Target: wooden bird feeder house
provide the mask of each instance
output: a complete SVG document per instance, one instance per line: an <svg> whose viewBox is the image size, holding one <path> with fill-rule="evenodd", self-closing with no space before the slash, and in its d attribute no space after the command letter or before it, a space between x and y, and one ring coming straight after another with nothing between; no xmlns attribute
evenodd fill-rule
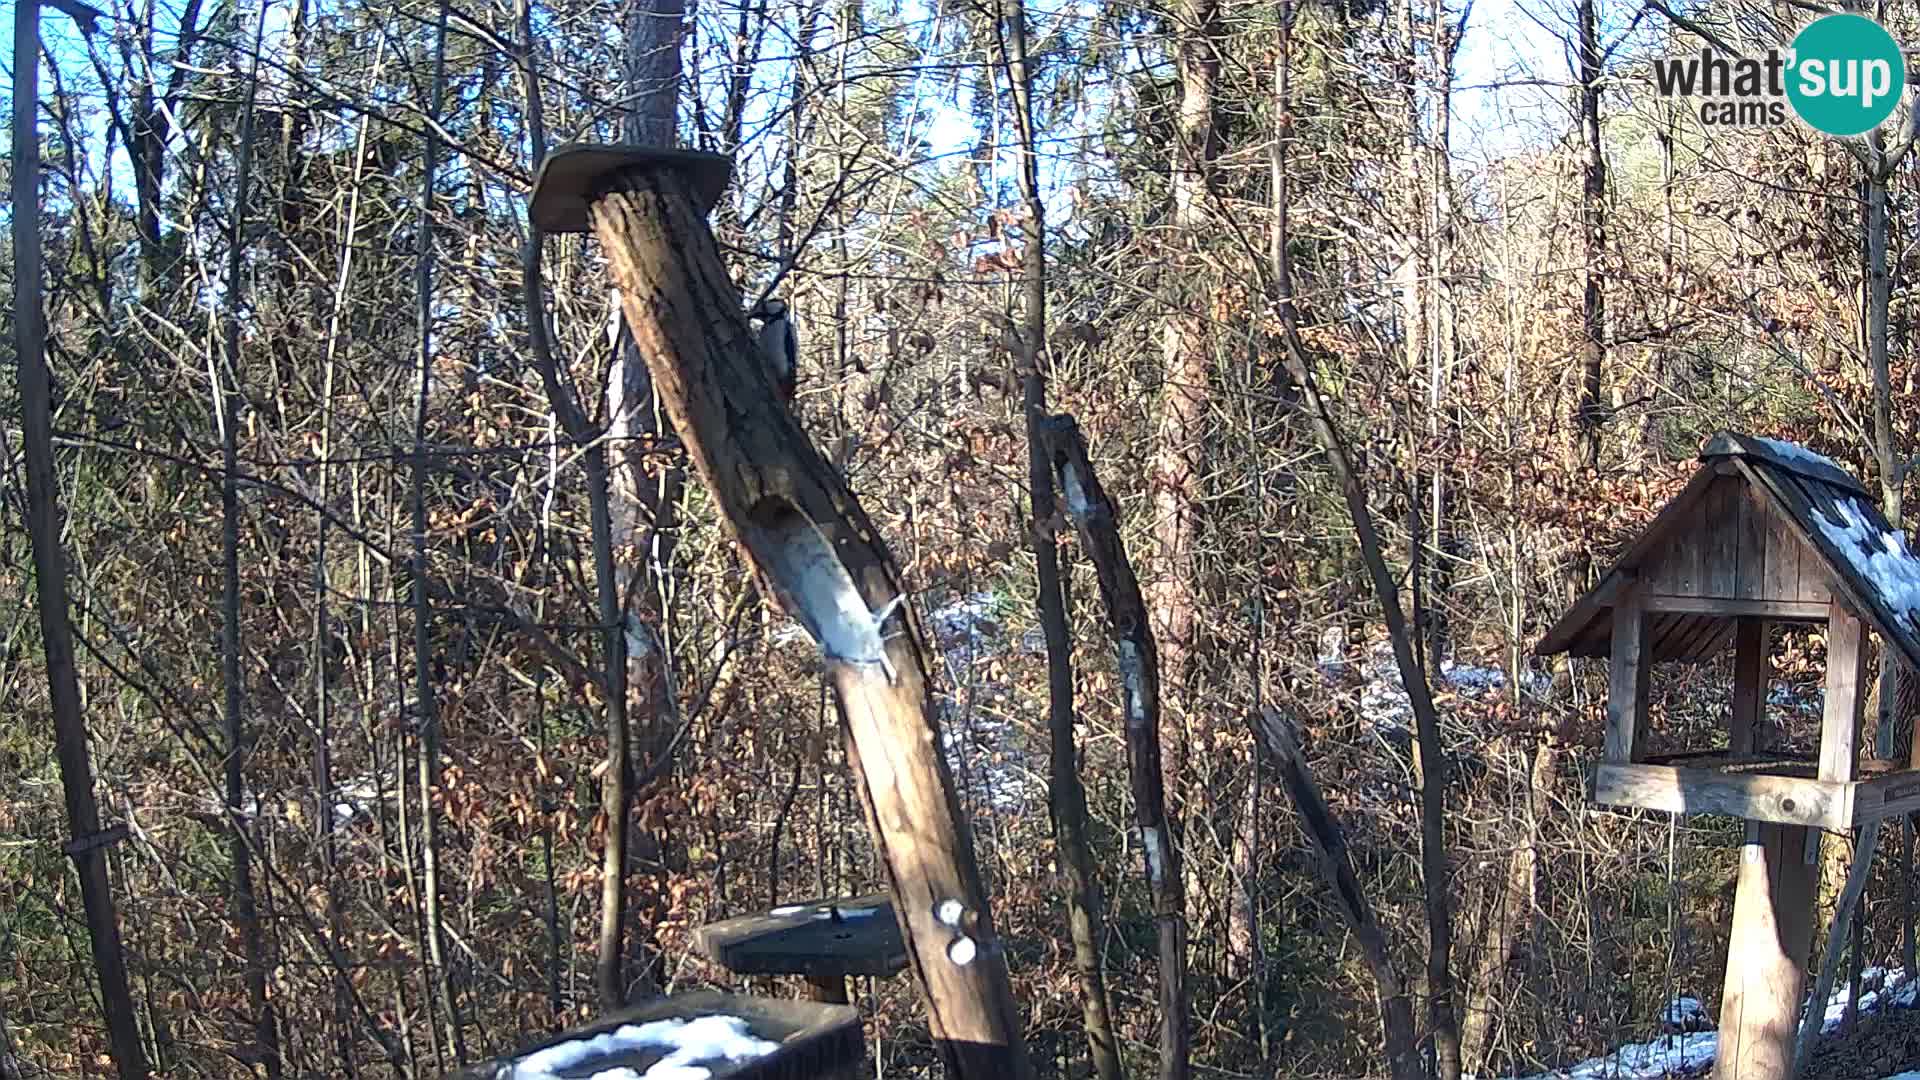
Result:
<svg viewBox="0 0 1920 1080"><path fill-rule="evenodd" d="M1592 798L1600 804L1683 813L1722 813L1749 821L1736 893L1715 1077L1784 1080L1793 1068L1793 1035L1808 954L1820 829L1844 832L1920 808L1920 753L1901 747L1900 764L1858 762L1870 628L1902 663L1920 665L1920 563L1859 482L1829 460L1793 444L1724 433L1706 443L1699 470L1593 589L1557 622L1535 652L1609 658L1604 758L1595 769ZM1649 670L1655 662L1707 662L1732 648L1734 680L1726 742L1652 757L1647 751ZM1816 754L1795 754L1773 737L1766 721L1769 623L1824 626L1827 642L1824 702Z"/></svg>

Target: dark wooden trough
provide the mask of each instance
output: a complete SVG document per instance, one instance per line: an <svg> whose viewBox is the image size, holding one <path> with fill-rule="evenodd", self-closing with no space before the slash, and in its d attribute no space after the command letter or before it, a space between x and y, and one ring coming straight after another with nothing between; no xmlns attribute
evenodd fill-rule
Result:
<svg viewBox="0 0 1920 1080"><path fill-rule="evenodd" d="M877 893L853 898L805 901L704 926L694 932L694 946L701 954L736 975L796 975L806 978L815 1001L846 1003L845 979L852 976L892 977L907 965L907 949L888 893Z"/></svg>
<svg viewBox="0 0 1920 1080"><path fill-rule="evenodd" d="M659 1047L623 1048L593 1054L549 1070L528 1069L526 1062L543 1051L658 1021L690 1021L710 1017L735 1017L744 1022L747 1035L779 1045L759 1056L737 1060L699 1059L687 1062L709 1071L710 1080L847 1080L861 1072L864 1046L859 1013L852 1008L804 1001L787 1001L705 991L671 995L615 1012L580 1027L529 1046L516 1053L454 1073L454 1080L525 1080L554 1077L571 1080L625 1067L643 1076L667 1051Z"/></svg>

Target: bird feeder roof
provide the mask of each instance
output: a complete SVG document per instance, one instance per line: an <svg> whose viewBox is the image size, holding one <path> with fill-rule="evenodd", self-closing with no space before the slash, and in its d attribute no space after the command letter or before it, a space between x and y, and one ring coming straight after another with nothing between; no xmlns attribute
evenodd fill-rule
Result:
<svg viewBox="0 0 1920 1080"><path fill-rule="evenodd" d="M743 975L800 975L818 978L857 976L893 976L907 965L907 949L888 893L878 893L854 898L807 901L779 907L765 913L743 916L704 926L694 932L694 945L699 952L733 973Z"/></svg>
<svg viewBox="0 0 1920 1080"><path fill-rule="evenodd" d="M1648 621L1646 635L1654 660L1705 660L1724 649L1740 616L1757 616L1782 621L1824 622L1828 603L1838 600L1863 619L1913 665L1920 668L1920 562L1859 481L1829 459L1796 444L1724 432L1706 442L1698 472L1589 592L1567 611L1535 649L1538 655L1608 656L1614 604L1627 589L1641 589Z"/></svg>

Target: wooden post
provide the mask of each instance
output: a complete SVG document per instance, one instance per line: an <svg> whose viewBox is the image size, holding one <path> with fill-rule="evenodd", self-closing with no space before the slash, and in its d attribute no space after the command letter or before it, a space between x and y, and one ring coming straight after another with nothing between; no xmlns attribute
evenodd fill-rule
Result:
<svg viewBox="0 0 1920 1080"><path fill-rule="evenodd" d="M1809 831L1807 827L1762 823L1751 825L1739 865L1726 975L1719 1015L1719 1046L1713 1080L1789 1080L1793 1064L1795 1025L1801 1003L1806 959L1810 948L1816 867L1809 865L1803 857Z"/></svg>
<svg viewBox="0 0 1920 1080"><path fill-rule="evenodd" d="M1645 614L1638 588L1629 588L1616 603L1612 617L1611 652L1605 754L1609 763L1628 764L1635 760L1644 741L1651 658L1645 650Z"/></svg>
<svg viewBox="0 0 1920 1080"><path fill-rule="evenodd" d="M1835 600L1828 620L1826 687L1819 753L1819 779L1846 782L1854 779L1866 670L1865 630L1861 620Z"/></svg>
<svg viewBox="0 0 1920 1080"><path fill-rule="evenodd" d="M806 979L808 986L808 997L811 1001L833 1004L848 1004L850 1000L848 992L846 978L838 976L811 976Z"/></svg>
<svg viewBox="0 0 1920 1080"><path fill-rule="evenodd" d="M854 495L781 403L705 216L726 174L726 159L683 152L583 146L550 154L537 183L529 216L546 228L590 222L605 251L626 317L664 404L726 527L768 591L811 634L841 705L875 844L886 869L897 915L936 1045L950 1078L1030 1078L1021 1025L966 824L957 801L928 690L923 649L890 554Z"/></svg>
<svg viewBox="0 0 1920 1080"><path fill-rule="evenodd" d="M1765 728L1765 705L1768 682L1768 624L1762 619L1741 616L1736 624L1735 641L1735 664L1729 749L1732 754L1750 754L1763 747L1768 740Z"/></svg>

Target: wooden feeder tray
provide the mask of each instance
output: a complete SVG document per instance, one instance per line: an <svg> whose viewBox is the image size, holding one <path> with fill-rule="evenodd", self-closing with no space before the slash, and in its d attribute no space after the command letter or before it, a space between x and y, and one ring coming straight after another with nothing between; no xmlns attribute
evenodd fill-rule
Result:
<svg viewBox="0 0 1920 1080"><path fill-rule="evenodd" d="M1860 778L1849 782L1817 779L1818 761L1811 757L1774 753L1734 754L1716 751L1668 755L1634 763L1603 762L1595 769L1593 801L1605 804L1682 813L1716 813L1763 821L1847 831L1869 822L1920 810L1920 774L1877 761L1862 762Z"/></svg>
<svg viewBox="0 0 1920 1080"><path fill-rule="evenodd" d="M589 205L605 191L610 178L627 168L669 169L684 175L700 212L705 215L717 203L731 175L732 158L710 153L626 144L566 144L551 151L540 164L529 202L529 221L547 233L586 232L590 227Z"/></svg>
<svg viewBox="0 0 1920 1080"><path fill-rule="evenodd" d="M757 1058L735 1062L721 1060L697 1062L715 1080L817 1080L852 1076L864 1059L864 1044L858 1011L844 1006L761 998L707 991L671 995L611 1013L583 1026L533 1044L511 1056L496 1059L453 1074L453 1080L511 1080L517 1062L534 1053L572 1040L591 1038L629 1024L720 1015L745 1020L750 1035L782 1044L777 1050ZM561 1070L557 1076L585 1077L624 1066L644 1074L658 1050L634 1049L596 1056Z"/></svg>
<svg viewBox="0 0 1920 1080"><path fill-rule="evenodd" d="M701 927L694 934L694 947L704 956L736 975L799 975L817 979L862 976L891 977L907 965L907 949L888 893L878 893L849 899L813 900L780 907L770 912L739 917Z"/></svg>

